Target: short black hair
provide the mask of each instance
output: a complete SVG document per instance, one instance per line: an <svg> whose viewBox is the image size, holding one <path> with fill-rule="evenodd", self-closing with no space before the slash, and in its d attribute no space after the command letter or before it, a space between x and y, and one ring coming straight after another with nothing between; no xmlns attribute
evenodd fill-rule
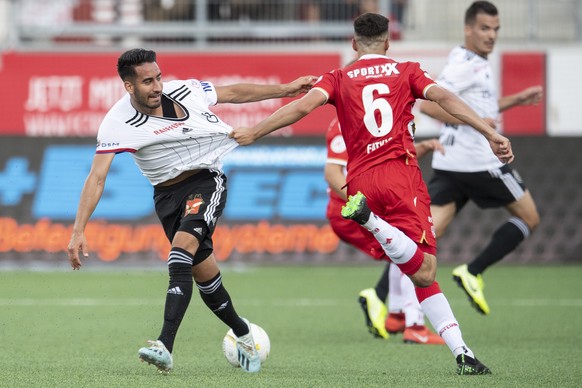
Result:
<svg viewBox="0 0 582 388"><path fill-rule="evenodd" d="M465 16L465 25L470 25L474 23L478 14L480 13L484 13L490 16L498 16L498 11L496 6L488 1L474 1L471 5L466 11Z"/></svg>
<svg viewBox="0 0 582 388"><path fill-rule="evenodd" d="M117 71L122 80L125 81L136 76L135 67L140 65L144 63L151 63L156 62L156 53L153 51L140 48L137 48L126 51L118 58Z"/></svg>
<svg viewBox="0 0 582 388"><path fill-rule="evenodd" d="M356 18L354 21L354 32L357 37L366 38L377 38L388 33L389 19L382 15L374 13L364 13Z"/></svg>

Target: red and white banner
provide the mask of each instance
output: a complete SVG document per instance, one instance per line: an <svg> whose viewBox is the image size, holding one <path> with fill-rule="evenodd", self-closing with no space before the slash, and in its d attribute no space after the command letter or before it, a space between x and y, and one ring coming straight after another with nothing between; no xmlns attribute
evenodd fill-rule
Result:
<svg viewBox="0 0 582 388"><path fill-rule="evenodd" d="M504 52L501 58L502 72L501 82L502 96L511 95L519 92L531 86L539 85L543 87L544 91L544 96L547 95L546 74L546 54L542 52ZM544 97L541 102L536 105L525 106L521 106L510 109L503 113L503 121L504 133L508 135L542 135L546 134L546 98Z"/></svg>
<svg viewBox="0 0 582 388"><path fill-rule="evenodd" d="M0 82L5 90L1 106L0 135L41 136L63 136L95 137L101 121L107 111L125 92L116 71L118 53L5 53L0 60ZM158 61L165 80L193 78L210 81L218 85L224 85L243 82L267 84L289 82L303 75L318 75L340 66L340 54L302 54L294 53L270 54L252 53L220 54L158 53ZM234 127L255 124L291 100L289 99L277 99L247 104L218 104L213 110L226 122ZM300 121L293 126L279 131L282 135L323 135L335 111L330 107L323 107L318 113Z"/></svg>

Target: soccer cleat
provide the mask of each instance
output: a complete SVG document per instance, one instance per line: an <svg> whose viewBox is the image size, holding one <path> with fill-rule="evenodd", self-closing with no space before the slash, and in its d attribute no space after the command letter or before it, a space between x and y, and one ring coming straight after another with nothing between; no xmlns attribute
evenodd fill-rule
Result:
<svg viewBox="0 0 582 388"><path fill-rule="evenodd" d="M490 374L492 373L490 369L479 361L478 359L469 357L464 354L459 354L456 359L457 363L457 374L462 375L479 375Z"/></svg>
<svg viewBox="0 0 582 388"><path fill-rule="evenodd" d="M159 340L148 340L149 346L140 348L138 352L138 355L141 360L146 362L149 364L153 364L157 367L159 372L167 374L172 370L173 366L173 359L171 354L166 348L164 344Z"/></svg>
<svg viewBox="0 0 582 388"><path fill-rule="evenodd" d="M463 289L469 298L469 300L474 308L481 314L488 315L490 311L490 309L483 295L484 283L481 275L475 276L468 272L468 265L462 265L455 268L452 273L453 274L453 278L457 283L459 287Z"/></svg>
<svg viewBox="0 0 582 388"><path fill-rule="evenodd" d="M389 334L395 334L400 332L404 332L405 328L405 313L389 313L386 319L385 324L385 328Z"/></svg>
<svg viewBox="0 0 582 388"><path fill-rule="evenodd" d="M386 306L377 296L375 289L370 288L361 291L358 299L365 316L366 324L370 333L377 338L388 339L389 335L384 326L387 310Z"/></svg>
<svg viewBox="0 0 582 388"><path fill-rule="evenodd" d="M346 205L342 206L341 214L343 218L347 219L351 219L357 222L362 225L366 223L369 220L371 212L367 204L366 197L362 193L358 191L354 196L349 196L348 201Z"/></svg>
<svg viewBox="0 0 582 388"><path fill-rule="evenodd" d="M252 334L251 329L250 323L246 318L242 318L245 322L249 328L249 333L245 335L237 337L236 343L238 354L238 360L240 365L243 370L250 373L254 373L259 371L261 366L260 356L255 344Z"/></svg>
<svg viewBox="0 0 582 388"><path fill-rule="evenodd" d="M433 332L429 330L426 326L422 325L416 325L414 326L406 327L403 334L403 339L404 343L413 344L424 344L441 345L446 343L440 336Z"/></svg>

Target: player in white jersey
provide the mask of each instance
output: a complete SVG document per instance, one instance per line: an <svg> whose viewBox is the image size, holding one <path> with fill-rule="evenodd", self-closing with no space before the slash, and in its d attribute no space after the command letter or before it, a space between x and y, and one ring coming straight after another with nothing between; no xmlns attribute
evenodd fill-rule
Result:
<svg viewBox="0 0 582 388"><path fill-rule="evenodd" d="M236 313L231 299L222 282L221 274L213 254L212 234L226 203L226 178L221 170L221 157L238 145L227 136L233 129L213 114L209 107L218 103L242 103L274 98L295 96L310 89L316 77L308 76L302 77L288 84L277 85L238 84L218 87L209 82L194 80L163 82L154 51L133 48L119 56L117 69L127 92L108 112L99 128L97 150L91 169L83 188L68 250L69 259L73 269L81 269L79 254L88 257L87 242L84 235L84 229L102 194L108 172L115 155L122 152L131 152L139 168L154 186L155 209L172 247L168 256L169 284L166 295L163 327L158 338L139 350L140 359L156 366L160 372L169 372L173 367L172 353L176 334L190 302L195 281L202 300L214 314L234 331L238 338L237 343L240 365L246 372L257 372L260 368L260 360L250 330L250 323Z"/></svg>
<svg viewBox="0 0 582 388"><path fill-rule="evenodd" d="M539 217L534 200L516 171L506 164L501 163L493 153L487 141L472 127L449 115L435 104L427 101L421 104L421 112L443 122L440 139L445 149L445 153L434 153L432 164L434 174L428 185L431 202L431 211L438 238L442 235L454 217L470 199L482 208L505 207L512 216L495 231L487 247L467 265L461 265L453 270L453 278L466 293L472 305L482 314L489 314L490 310L483 293L484 283L481 275L485 270L516 248L539 225ZM436 82L450 90L460 97L495 129L499 113L515 106L535 104L542 99L542 86L532 86L516 94L499 98L487 57L493 50L500 26L497 8L488 1L476 1L466 10L464 31L465 37L464 46L455 47L449 55L448 62Z"/></svg>

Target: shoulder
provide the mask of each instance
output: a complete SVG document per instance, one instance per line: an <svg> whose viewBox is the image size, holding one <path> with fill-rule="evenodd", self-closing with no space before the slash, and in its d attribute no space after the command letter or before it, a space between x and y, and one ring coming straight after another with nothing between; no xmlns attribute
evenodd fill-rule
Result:
<svg viewBox="0 0 582 388"><path fill-rule="evenodd" d="M461 65L469 66L479 61L480 57L474 52L469 50L462 46L458 46L453 48L449 54L448 59L448 64L450 65L463 66Z"/></svg>
<svg viewBox="0 0 582 388"><path fill-rule="evenodd" d="M129 94L126 94L112 106L104 117L103 122L109 122L124 121L130 119L136 112L135 108L131 105L130 98Z"/></svg>
<svg viewBox="0 0 582 388"><path fill-rule="evenodd" d="M477 55L461 46L457 46L449 53L448 61L441 74L443 76L447 78L464 79L473 77L473 69L476 63Z"/></svg>
<svg viewBox="0 0 582 388"><path fill-rule="evenodd" d="M211 83L207 81L202 81L195 79L189 79L185 80L173 80L168 82L164 82L164 93L170 93L176 90L181 89L188 88L194 90L198 89L203 90L206 88L213 87Z"/></svg>

